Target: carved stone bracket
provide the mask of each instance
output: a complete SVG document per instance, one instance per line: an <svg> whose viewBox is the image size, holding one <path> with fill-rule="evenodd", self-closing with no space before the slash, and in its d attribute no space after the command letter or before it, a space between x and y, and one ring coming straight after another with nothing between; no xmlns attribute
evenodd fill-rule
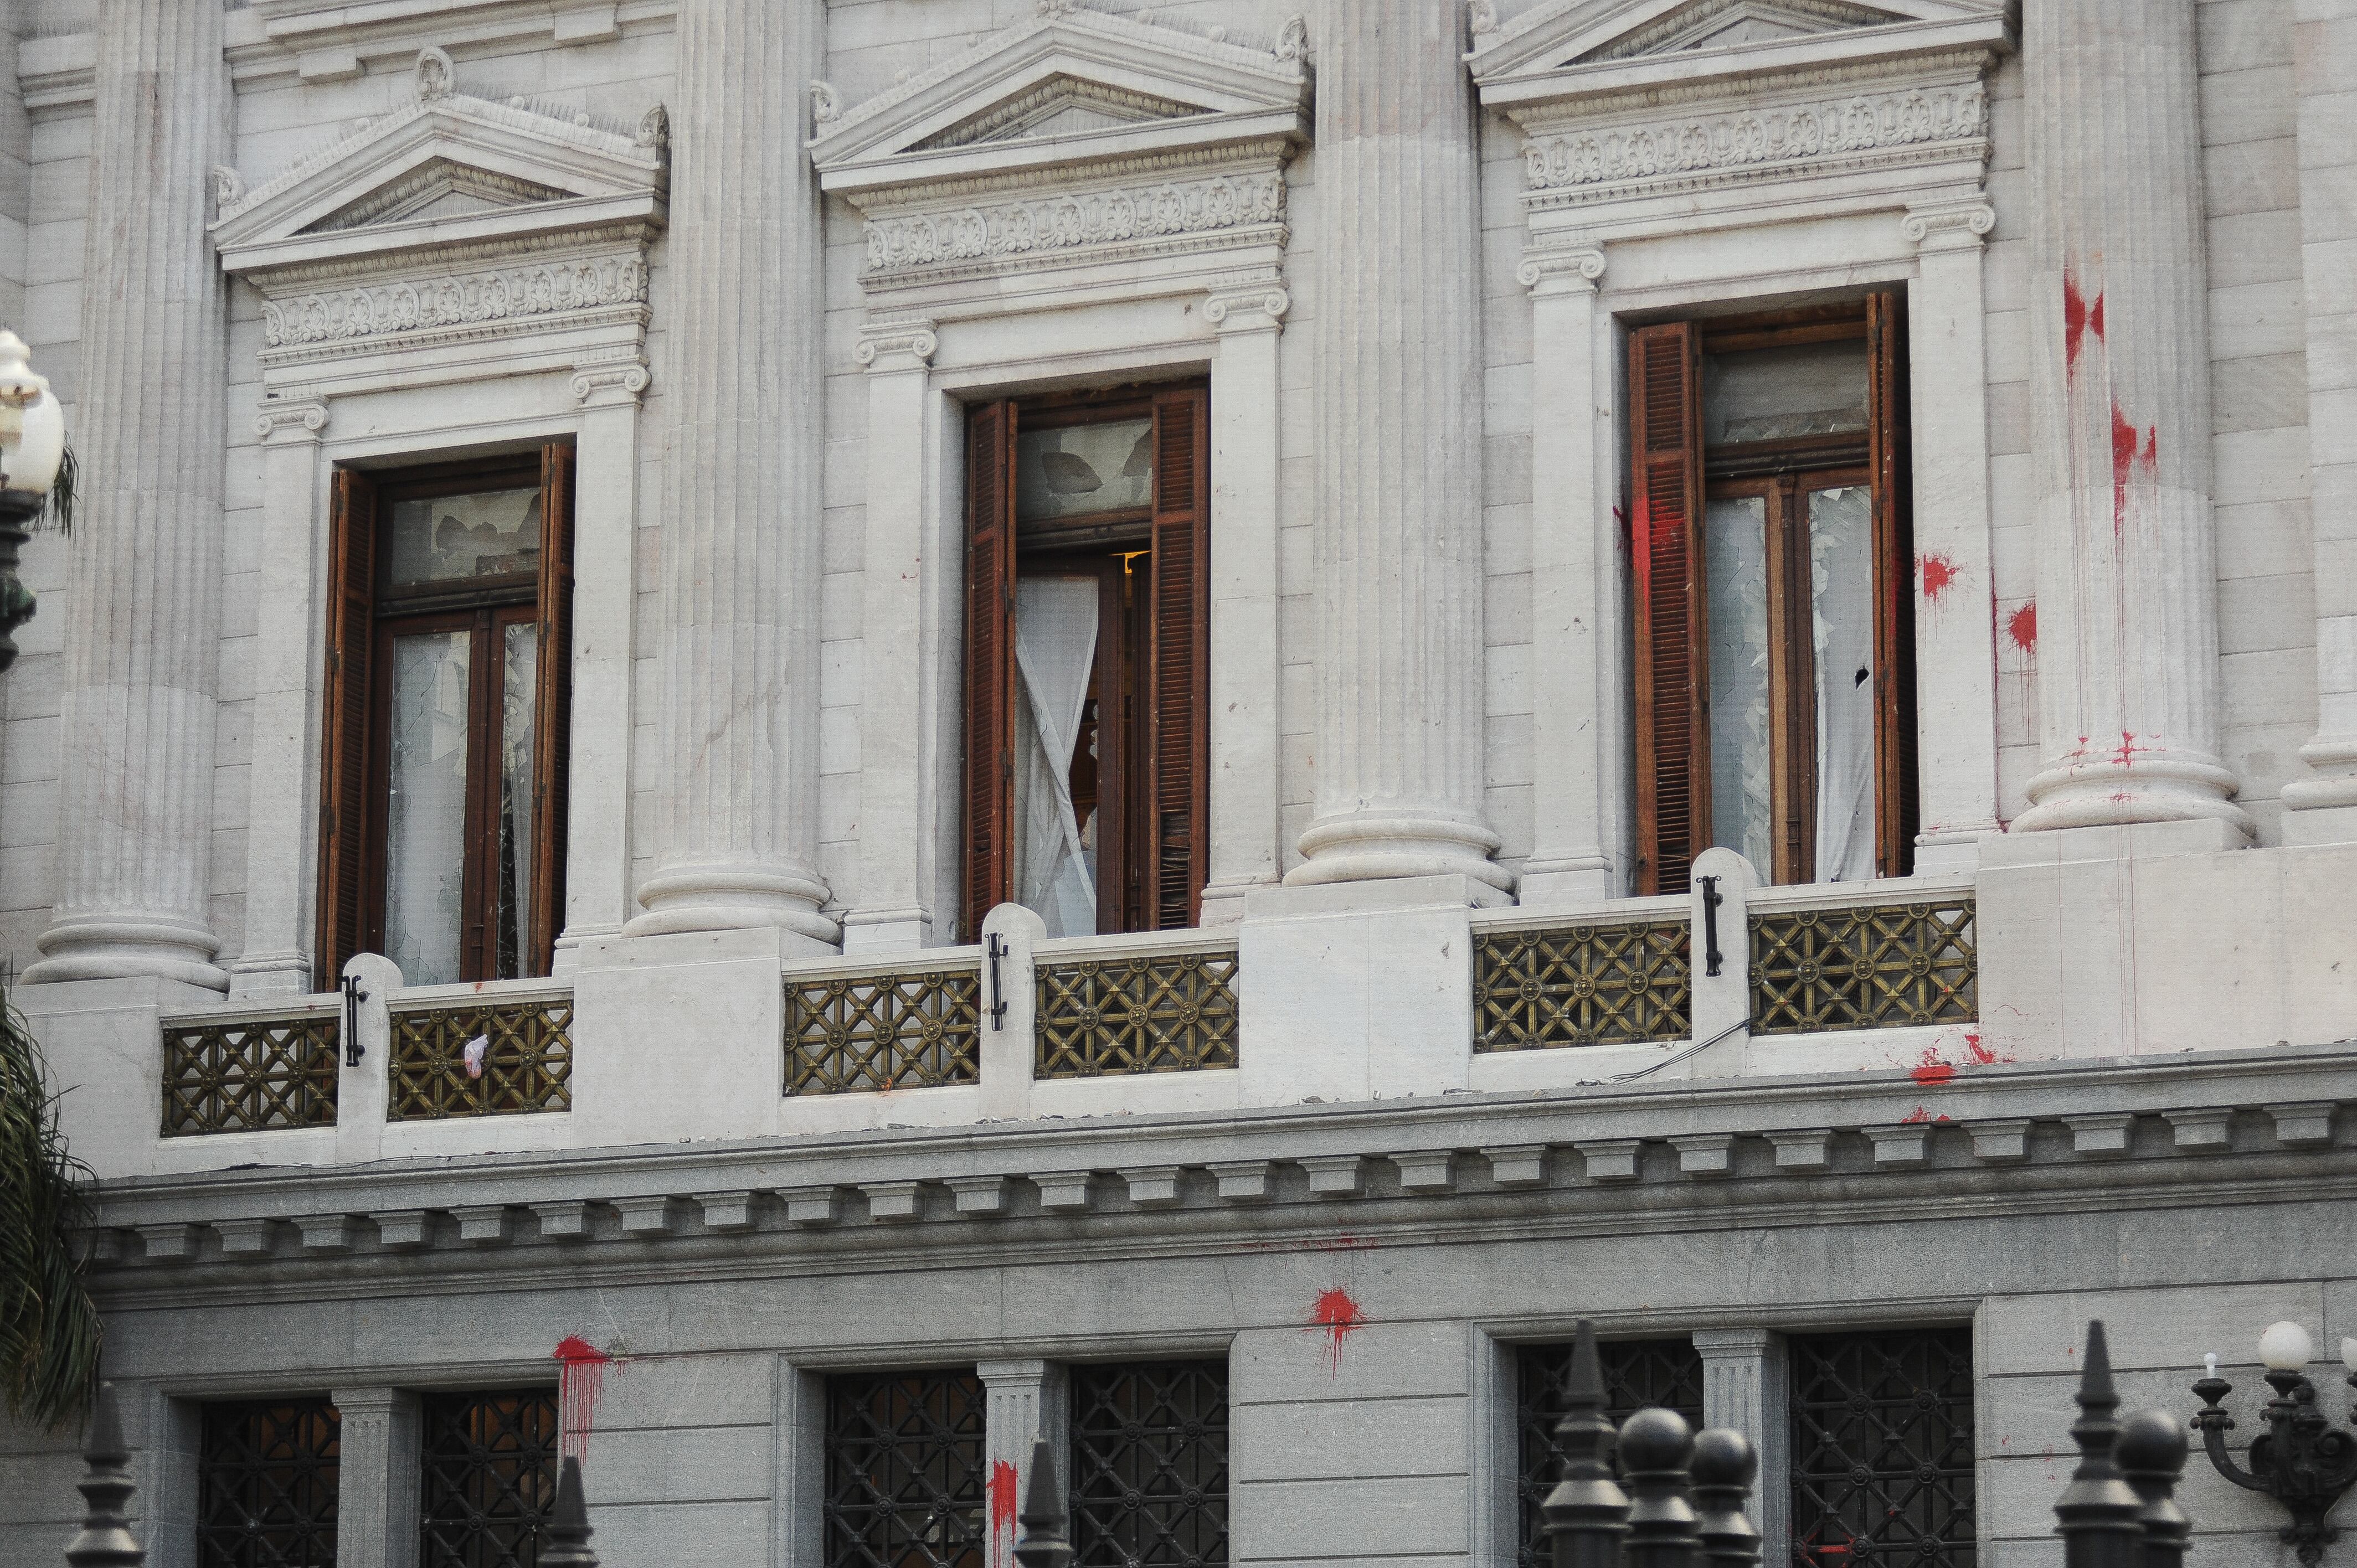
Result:
<svg viewBox="0 0 2357 1568"><path fill-rule="evenodd" d="M873 318L860 328L860 338L854 350L855 361L874 374L926 368L938 346L935 322L929 317L891 312Z"/></svg>
<svg viewBox="0 0 2357 1568"><path fill-rule="evenodd" d="M644 358L634 355L629 357L587 361L578 367L570 380L570 391L575 399L588 407L638 403L651 383L651 371Z"/></svg>
<svg viewBox="0 0 2357 1568"><path fill-rule="evenodd" d="M1211 285L1204 318L1221 333L1282 330L1283 318L1290 307L1290 297L1280 271L1266 269L1222 277Z"/></svg>
<svg viewBox="0 0 2357 1568"><path fill-rule="evenodd" d="M260 404L253 422L254 434L265 444L284 440L317 440L329 421L329 405L323 398L296 399L270 396Z"/></svg>
<svg viewBox="0 0 2357 1568"><path fill-rule="evenodd" d="M1942 251L1982 248L1984 237L1993 230L1996 219L1994 207L1978 192L1967 197L1910 205L1902 220L1903 238L1925 251Z"/></svg>
<svg viewBox="0 0 2357 1568"><path fill-rule="evenodd" d="M1537 295L1592 292L1606 269L1606 257L1602 249L1595 247L1563 247L1528 251L1516 268L1516 280Z"/></svg>

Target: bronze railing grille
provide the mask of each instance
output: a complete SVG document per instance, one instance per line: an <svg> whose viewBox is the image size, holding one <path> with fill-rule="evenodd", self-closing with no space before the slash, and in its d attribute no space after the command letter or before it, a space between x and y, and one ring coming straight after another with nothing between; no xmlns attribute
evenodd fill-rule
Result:
<svg viewBox="0 0 2357 1568"><path fill-rule="evenodd" d="M572 1002L566 997L495 1001L392 1014L391 1120L444 1119L570 1110ZM469 1077L464 1055L468 1042L479 1036L488 1040L479 1077Z"/></svg>
<svg viewBox="0 0 2357 1568"><path fill-rule="evenodd" d="M784 1093L798 1096L973 1084L978 1080L980 1051L980 978L978 969L942 970L790 979L787 985Z"/></svg>
<svg viewBox="0 0 2357 1568"><path fill-rule="evenodd" d="M305 1015L237 1020L167 1022L163 1027L161 1134L167 1137L331 1126L337 1122L339 1019L332 1012Z"/></svg>
<svg viewBox="0 0 2357 1568"><path fill-rule="evenodd" d="M1197 1070L1238 1066L1237 954L1232 949L1121 955L1038 964L1035 1077L1043 1079Z"/></svg>
<svg viewBox="0 0 2357 1568"><path fill-rule="evenodd" d="M1691 1032L1692 963L1689 922L1682 918L1615 923L1587 923L1476 932L1474 977L1475 1052L1497 1052L1568 1047L1646 1043L1685 1038Z"/></svg>
<svg viewBox="0 0 2357 1568"><path fill-rule="evenodd" d="M1764 1036L1972 1022L1977 1018L1975 900L1966 894L1920 902L1751 911L1749 920L1753 1035Z"/></svg>

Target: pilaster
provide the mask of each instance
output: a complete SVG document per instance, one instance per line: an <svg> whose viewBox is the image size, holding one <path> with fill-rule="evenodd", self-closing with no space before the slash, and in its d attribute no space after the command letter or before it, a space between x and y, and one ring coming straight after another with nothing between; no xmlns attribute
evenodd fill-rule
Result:
<svg viewBox="0 0 2357 1568"><path fill-rule="evenodd" d="M1016 1535L1016 1512L1028 1484L1034 1441L1045 1438L1060 1468L1065 1463L1070 1416L1068 1376L1063 1366L1037 1359L983 1359L976 1368L986 1396L987 1568L1010 1568ZM1060 1482L1069 1485L1069 1477L1060 1475Z"/></svg>
<svg viewBox="0 0 2357 1568"><path fill-rule="evenodd" d="M387 1386L334 1390L332 1398L339 1414L339 1455L336 1555L339 1568L407 1568L419 1558L421 1432L417 1395Z"/></svg>
<svg viewBox="0 0 2357 1568"><path fill-rule="evenodd" d="M209 913L225 447L226 286L206 238L211 166L224 160L232 113L219 0L105 0L99 11L88 215L82 272L82 389L77 412L84 510L73 542L73 581L62 706L58 903L27 983L154 975L225 990Z"/></svg>
<svg viewBox="0 0 2357 1568"><path fill-rule="evenodd" d="M1320 234L1315 251L1318 306L1316 528L1319 697L1316 811L1288 883L1312 885L1456 874L1496 890L1512 886L1512 875L1489 859L1500 841L1483 819L1481 429L1479 302L1480 168L1461 9L1328 0L1320 29L1317 115Z"/></svg>
<svg viewBox="0 0 2357 1568"><path fill-rule="evenodd" d="M1789 1362L1783 1336L1761 1327L1696 1329L1692 1337L1704 1367L1704 1414L1706 1425L1736 1429L1750 1441L1760 1462L1750 1513L1761 1534L1762 1562L1781 1563L1790 1560L1791 1507L1790 1482Z"/></svg>
<svg viewBox="0 0 2357 1568"><path fill-rule="evenodd" d="M1259 268L1221 280L1211 290L1204 315L1220 338L1211 373L1211 607L1210 690L1210 873L1201 905L1204 926L1242 920L1248 890L1277 884L1281 875L1281 817L1279 586L1281 401L1279 340L1290 300L1280 272Z"/></svg>
<svg viewBox="0 0 2357 1568"><path fill-rule="evenodd" d="M805 82L823 74L823 7L716 0L681 10L676 44L680 109L671 126L673 164L670 193L673 362L665 392L672 433L663 474L663 703L655 869L641 886L632 935L772 926L788 933L790 951L829 951L839 938L818 864L818 605L823 424L821 213L813 169L803 148Z"/></svg>
<svg viewBox="0 0 2357 1568"><path fill-rule="evenodd" d="M2055 0L2026 8L2024 58L2032 217L2031 382L2039 560L2040 703L2044 758L2017 831L2210 819L2250 832L2249 818L2230 800L2237 783L2219 757L2219 684L2213 527L2210 498L2212 427L2207 284L2193 0Z"/></svg>

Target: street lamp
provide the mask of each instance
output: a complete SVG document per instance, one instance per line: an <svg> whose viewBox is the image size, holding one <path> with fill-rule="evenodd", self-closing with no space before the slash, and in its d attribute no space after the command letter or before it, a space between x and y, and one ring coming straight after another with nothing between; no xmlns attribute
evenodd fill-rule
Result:
<svg viewBox="0 0 2357 1568"><path fill-rule="evenodd" d="M2261 1333L2258 1347L2266 1381L2276 1393L2261 1412L2267 1430L2251 1442L2248 1471L2235 1465L2227 1453L2225 1434L2235 1423L2219 1403L2233 1387L2216 1375L2216 1355L2207 1356L2207 1375L2191 1388L2205 1402L2192 1422L2214 1466L2231 1483L2275 1498L2293 1520L2279 1530L2280 1540L2296 1546L2300 1563L2312 1568L2320 1562L2325 1545L2337 1540L2341 1531L2324 1520L2357 1477L2357 1438L2335 1429L2318 1405L2316 1387L2301 1371L2314 1351L2309 1335L2295 1322L2277 1322ZM2340 1348L2352 1388L2357 1388L2357 1339L2343 1338Z"/></svg>
<svg viewBox="0 0 2357 1568"><path fill-rule="evenodd" d="M17 577L19 553L58 475L64 452L62 412L45 378L30 369L27 344L13 331L0 330L0 672L10 667L17 654L12 634L33 617L36 600Z"/></svg>

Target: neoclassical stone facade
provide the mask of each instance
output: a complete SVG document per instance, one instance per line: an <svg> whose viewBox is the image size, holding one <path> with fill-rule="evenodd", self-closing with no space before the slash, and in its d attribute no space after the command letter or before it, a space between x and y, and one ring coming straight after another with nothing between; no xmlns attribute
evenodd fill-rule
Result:
<svg viewBox="0 0 2357 1568"><path fill-rule="evenodd" d="M1055 1444L1093 1563L1523 1562L1559 1345L1595 1319L1628 1402L1664 1401L1755 1436L1771 1568L2040 1562L2084 1320L2104 1317L2131 1402L2181 1409L2206 1350L2249 1395L2260 1326L2355 1336L2357 709L2344 116L2357 17L2348 0L18 0L0 12L0 301L65 404L82 508L26 553L40 607L0 686L0 948L96 1181L88 1240L156 1563L227 1562L262 1433L331 1479L335 1519L274 1522L348 1566L472 1561L451 1433L505 1423L509 1524L528 1533L544 1462L581 1454L604 1560L1006 1568L1010 1501L1036 1434ZM0 1558L48 1562L66 1539L70 1436L0 1427ZM2269 1511L2197 1465L2182 1497L2217 1563L2287 1564ZM1136 1427L1164 1468L1121 1519L1104 1433Z"/></svg>

